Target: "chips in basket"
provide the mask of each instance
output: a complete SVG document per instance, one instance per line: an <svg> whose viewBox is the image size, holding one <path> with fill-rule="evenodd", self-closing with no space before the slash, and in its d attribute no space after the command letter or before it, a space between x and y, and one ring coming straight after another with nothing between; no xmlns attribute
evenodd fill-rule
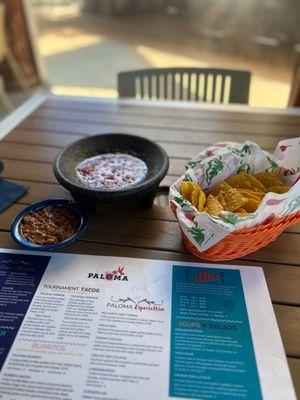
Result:
<svg viewBox="0 0 300 400"><path fill-rule="evenodd" d="M242 172L225 180L214 188L206 195L197 183L183 181L180 185L180 191L181 195L200 211L204 211L217 217L221 211L228 211L236 213L240 215L246 215L255 212L266 194L270 192L279 193L286 193L290 188L282 183L277 176L275 172L264 172L253 175Z"/></svg>
<svg viewBox="0 0 300 400"><path fill-rule="evenodd" d="M294 216L300 212L300 137L280 141L272 154L262 149L258 144L248 141L243 143L227 142L220 142L200 152L186 164L186 170L170 188L169 198L172 209L178 221L184 236L201 254L231 234L240 232L249 228L257 228L263 224L269 225L272 221L281 220Z"/></svg>

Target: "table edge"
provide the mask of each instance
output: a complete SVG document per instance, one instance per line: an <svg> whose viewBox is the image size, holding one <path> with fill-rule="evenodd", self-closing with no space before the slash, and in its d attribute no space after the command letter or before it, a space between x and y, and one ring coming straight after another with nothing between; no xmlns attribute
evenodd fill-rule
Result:
<svg viewBox="0 0 300 400"><path fill-rule="evenodd" d="M34 95L26 101L0 122L0 140L4 138L8 134L42 104L47 100L48 96L47 94L40 93Z"/></svg>
<svg viewBox="0 0 300 400"><path fill-rule="evenodd" d="M300 116L300 107L275 108L259 107L255 108L244 104L227 104L229 105L219 104L205 103L190 101L164 100L143 100L127 98L113 98L81 96L65 95L57 95L50 93L46 96L48 100L66 100L89 103L108 104L131 105L160 107L163 108L179 108L195 110L200 109L209 111L232 112L263 113L281 115Z"/></svg>

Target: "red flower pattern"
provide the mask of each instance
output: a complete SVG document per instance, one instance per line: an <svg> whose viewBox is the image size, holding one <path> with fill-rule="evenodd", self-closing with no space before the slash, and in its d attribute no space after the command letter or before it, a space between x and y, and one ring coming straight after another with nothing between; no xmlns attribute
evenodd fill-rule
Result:
<svg viewBox="0 0 300 400"><path fill-rule="evenodd" d="M266 201L266 205L276 205L284 201L284 199L270 199Z"/></svg>
<svg viewBox="0 0 300 400"><path fill-rule="evenodd" d="M289 146L290 148L290 145L286 146L287 145L282 145L281 147L280 145L280 149L283 153Z"/></svg>
<svg viewBox="0 0 300 400"><path fill-rule="evenodd" d="M192 222L194 222L195 217L187 213L184 214L186 218L187 219Z"/></svg>

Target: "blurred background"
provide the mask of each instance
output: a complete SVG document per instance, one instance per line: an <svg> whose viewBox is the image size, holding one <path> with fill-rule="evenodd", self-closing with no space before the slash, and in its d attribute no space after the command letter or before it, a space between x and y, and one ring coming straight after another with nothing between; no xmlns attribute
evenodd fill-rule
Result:
<svg viewBox="0 0 300 400"><path fill-rule="evenodd" d="M104 97L117 97L117 72L128 70L159 67L208 67L243 69L251 71L252 75L249 104L253 107L270 107L283 108L287 107L295 62L300 51L300 0L26 0L7 0L6 29L10 46L30 88L29 92L47 89L56 94ZM27 89L19 91L7 67L2 73L8 94L15 107L29 94ZM20 30L23 23L27 29L26 35Z"/></svg>

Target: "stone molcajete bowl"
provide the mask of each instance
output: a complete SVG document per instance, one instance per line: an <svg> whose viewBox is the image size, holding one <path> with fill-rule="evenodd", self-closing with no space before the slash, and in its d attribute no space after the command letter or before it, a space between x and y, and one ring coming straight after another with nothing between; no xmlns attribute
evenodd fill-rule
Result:
<svg viewBox="0 0 300 400"><path fill-rule="evenodd" d="M94 207L99 203L107 204L123 202L125 203L134 200L144 207L151 206L160 183L167 173L169 162L166 152L157 144L147 139L137 136L122 134L115 134L111 133L92 136L77 141L73 143L60 152L56 158L53 167L54 173L57 179L66 189L70 191L74 198L79 202L90 208ZM133 155L141 159L147 164L148 170L147 174L144 180L137 184L126 188L117 190L95 189L90 187L79 179L76 172L76 168L79 163L85 159L104 153L124 153Z"/></svg>

